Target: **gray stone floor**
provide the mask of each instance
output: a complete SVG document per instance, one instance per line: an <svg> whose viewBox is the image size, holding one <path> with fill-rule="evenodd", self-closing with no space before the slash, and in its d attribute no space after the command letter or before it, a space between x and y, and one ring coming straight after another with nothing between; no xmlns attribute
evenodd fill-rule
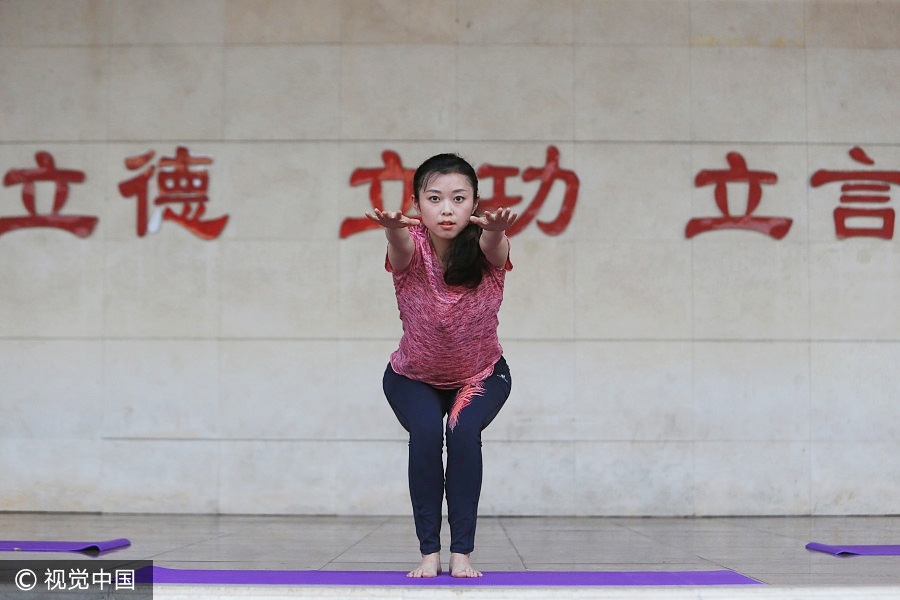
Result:
<svg viewBox="0 0 900 600"><path fill-rule="evenodd" d="M838 557L804 549L812 541L830 544L900 544L900 517L579 518L480 517L473 563L484 571L551 570L734 570L774 586L900 586L900 557ZM114 553L115 558L151 559L159 566L176 568L239 569L407 570L419 562L411 517L253 516L0 513L0 539L93 541L124 537L131 540L132 546ZM47 560L48 553L0 553L0 559ZM445 569L450 541L445 531L443 558ZM90 558L66 554L66 558L90 560Z"/></svg>

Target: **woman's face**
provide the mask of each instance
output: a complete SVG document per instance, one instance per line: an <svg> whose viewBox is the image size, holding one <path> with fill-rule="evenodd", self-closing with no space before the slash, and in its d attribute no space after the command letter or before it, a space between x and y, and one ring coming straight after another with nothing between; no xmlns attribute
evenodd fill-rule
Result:
<svg viewBox="0 0 900 600"><path fill-rule="evenodd" d="M436 175L426 182L425 189L419 191L416 203L422 222L434 238L451 241L470 223L469 218L474 212L477 203L472 186L466 176L456 173Z"/></svg>

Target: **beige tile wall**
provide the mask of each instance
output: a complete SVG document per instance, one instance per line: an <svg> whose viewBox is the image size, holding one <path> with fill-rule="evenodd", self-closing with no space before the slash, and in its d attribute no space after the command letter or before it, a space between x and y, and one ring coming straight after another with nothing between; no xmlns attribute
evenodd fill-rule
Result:
<svg viewBox="0 0 900 600"><path fill-rule="evenodd" d="M900 26L899 0L431 0L0 0L0 172L35 166L35 152L49 151L59 167L82 170L87 181L72 186L63 213L97 215L100 224L87 240L54 229L29 229L0 235L0 510L163 512L408 514L405 435L383 399L380 376L401 332L379 231L338 239L341 221L369 209L368 186L349 186L355 168L382 166L382 151L395 150L409 169L436 151L459 151L475 163L541 168L551 143L581 180L575 217L562 236L546 236L533 224L515 238L500 331L516 384L506 407L484 436L485 476L482 514L681 515L893 513L899 488L895 371L900 355L900 238L836 240L832 213L839 200L839 183L812 188L808 180L816 169L860 169L847 152L862 145L881 170L900 170ZM117 185L136 175L122 161L150 150L167 157L179 146L212 158L209 215L231 218L221 238L205 242L167 221L156 235L136 236L134 199L120 196ZM685 240L688 219L718 215L711 186L695 187L694 176L703 169L725 169L728 152L741 152L751 169L776 172L755 214L792 218L791 230L781 242L748 231L711 232ZM20 185L0 187L0 217L23 214ZM747 184L728 184L729 206L738 215L746 206ZM538 185L509 178L506 193L532 200ZM538 218L552 221L563 198L557 183ZM401 184L386 182L385 206L400 208ZM52 184L38 184L39 208L49 210Z"/></svg>

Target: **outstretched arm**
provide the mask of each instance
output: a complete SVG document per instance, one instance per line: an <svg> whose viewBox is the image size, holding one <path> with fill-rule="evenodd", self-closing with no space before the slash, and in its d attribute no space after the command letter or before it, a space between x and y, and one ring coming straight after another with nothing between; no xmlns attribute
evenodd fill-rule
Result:
<svg viewBox="0 0 900 600"><path fill-rule="evenodd" d="M485 256L490 263L500 268L505 267L509 253L509 244L505 236L504 232L515 223L518 217L517 213L513 212L508 208L502 208L492 213L488 212L480 216L471 216L470 221L480 226L483 230L480 240L480 247Z"/></svg>
<svg viewBox="0 0 900 600"><path fill-rule="evenodd" d="M401 212L384 212L376 208L372 213L366 212L366 217L384 227L388 243L388 259L392 268L396 271L402 271L409 265L414 253L414 243L407 230L408 227L418 225L421 221L407 217Z"/></svg>

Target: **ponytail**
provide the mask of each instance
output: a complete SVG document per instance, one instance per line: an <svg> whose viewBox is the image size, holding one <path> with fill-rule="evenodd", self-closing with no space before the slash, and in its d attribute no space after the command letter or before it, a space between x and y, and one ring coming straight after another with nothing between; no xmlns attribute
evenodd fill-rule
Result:
<svg viewBox="0 0 900 600"><path fill-rule="evenodd" d="M463 231L456 237L448 250L447 260L444 275L444 280L447 285L461 286L476 288L482 281L486 260L480 246L480 240L482 229L474 223L469 223Z"/></svg>

